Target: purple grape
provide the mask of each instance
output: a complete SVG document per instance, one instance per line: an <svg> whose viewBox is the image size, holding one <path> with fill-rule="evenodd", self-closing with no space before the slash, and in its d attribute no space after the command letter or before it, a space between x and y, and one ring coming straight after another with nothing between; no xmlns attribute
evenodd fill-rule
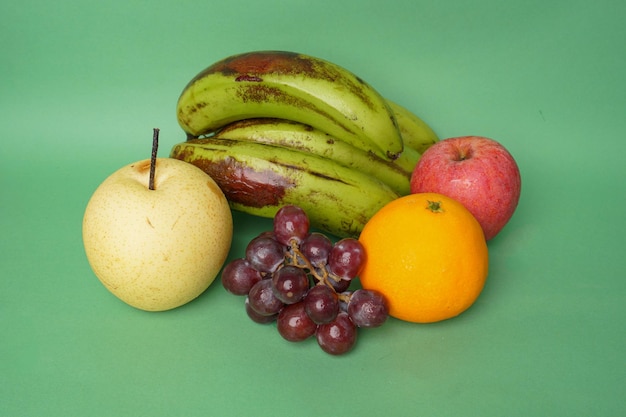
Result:
<svg viewBox="0 0 626 417"><path fill-rule="evenodd" d="M270 315L262 315L258 313L251 308L248 297L246 297L245 302L245 310L249 318L253 321L260 324L265 324L273 322L277 320L278 313Z"/></svg>
<svg viewBox="0 0 626 417"><path fill-rule="evenodd" d="M315 334L317 326L309 317L306 312L303 301L289 305L282 309L277 318L277 328L280 335L285 339L292 342L297 342L305 340Z"/></svg>
<svg viewBox="0 0 626 417"><path fill-rule="evenodd" d="M285 248L276 240L266 236L258 236L250 241L246 248L246 258L254 268L261 272L270 273L275 271L284 261Z"/></svg>
<svg viewBox="0 0 626 417"><path fill-rule="evenodd" d="M378 327L385 323L388 317L388 306L384 297L380 292L373 290L357 289L351 296L348 303L347 312L356 326L369 328Z"/></svg>
<svg viewBox="0 0 626 417"><path fill-rule="evenodd" d="M333 245L330 239L324 234L317 232L313 232L303 241L299 247L301 254L314 266L321 268L327 264L329 255Z"/></svg>
<svg viewBox="0 0 626 417"><path fill-rule="evenodd" d="M275 296L285 304L292 304L301 300L309 289L309 279L305 271L295 266L287 265L275 272L272 276L272 287Z"/></svg>
<svg viewBox="0 0 626 417"><path fill-rule="evenodd" d="M276 240L286 246L291 246L292 241L299 245L308 235L310 224L309 218L304 211L300 207L293 205L288 205L281 207L275 215L273 221L273 229Z"/></svg>
<svg viewBox="0 0 626 417"><path fill-rule="evenodd" d="M309 290L304 299L305 310L311 319L317 324L324 324L333 321L336 317L339 311L339 302L337 294L328 286L321 284L315 286Z"/></svg>
<svg viewBox="0 0 626 417"><path fill-rule="evenodd" d="M333 247L330 253L328 263L331 273L345 280L350 280L356 277L360 271L365 259L365 249L359 241L353 238L344 238L336 243Z"/></svg>
<svg viewBox="0 0 626 417"><path fill-rule="evenodd" d="M224 287L229 292L236 295L247 295L254 284L255 284L262 279L260 272L254 268L252 266L248 260L244 258L238 258L228 263L224 268L221 275L221 280Z"/></svg>
<svg viewBox="0 0 626 417"><path fill-rule="evenodd" d="M332 322L325 324L319 325L316 334L317 341L322 350L333 355L340 355L348 352L353 348L356 343L357 337L357 328L345 312L340 312Z"/></svg>
<svg viewBox="0 0 626 417"><path fill-rule="evenodd" d="M273 231L264 231L260 233L255 237L267 238L270 238L275 239L275 237Z"/></svg>
<svg viewBox="0 0 626 417"><path fill-rule="evenodd" d="M249 304L252 309L257 313L264 316L269 316L278 313L283 308L284 303L277 298L274 294L271 280L267 279L258 282L252 287L248 295Z"/></svg>
<svg viewBox="0 0 626 417"><path fill-rule="evenodd" d="M356 345L358 327L378 327L388 319L388 305L382 294L371 290L359 289L353 292L350 288L353 279L357 277L364 263L366 254L362 245L356 238L344 238L333 245L330 239L322 233L309 231L309 218L299 206L289 205L280 209L275 216L273 229L259 234L248 243L244 258L236 259L225 265L221 277L224 288L232 294L245 295L245 312L252 321L263 324L274 322L281 337L292 342L302 341L315 335L318 344L323 351L334 356L347 353Z"/></svg>

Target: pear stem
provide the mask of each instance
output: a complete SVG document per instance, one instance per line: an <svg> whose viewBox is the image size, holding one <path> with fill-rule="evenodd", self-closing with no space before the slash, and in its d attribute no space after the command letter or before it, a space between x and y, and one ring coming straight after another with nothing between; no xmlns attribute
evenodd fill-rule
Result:
<svg viewBox="0 0 626 417"><path fill-rule="evenodd" d="M158 128L153 128L153 142L152 147L151 160L149 178L149 190L155 190L154 182L156 163L158 146L159 130Z"/></svg>

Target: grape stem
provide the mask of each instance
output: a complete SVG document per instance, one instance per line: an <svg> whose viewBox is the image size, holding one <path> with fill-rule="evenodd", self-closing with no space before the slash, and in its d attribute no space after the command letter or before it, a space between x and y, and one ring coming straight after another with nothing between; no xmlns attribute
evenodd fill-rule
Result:
<svg viewBox="0 0 626 417"><path fill-rule="evenodd" d="M341 294L336 292L330 280L337 282L342 279L332 274L325 268L316 268L302 253L299 249L297 242L296 243L295 239L290 242L291 251L287 251L286 258L288 261L286 264L307 270L308 272L318 283L322 283L332 289L343 302L348 302L350 297L348 294Z"/></svg>

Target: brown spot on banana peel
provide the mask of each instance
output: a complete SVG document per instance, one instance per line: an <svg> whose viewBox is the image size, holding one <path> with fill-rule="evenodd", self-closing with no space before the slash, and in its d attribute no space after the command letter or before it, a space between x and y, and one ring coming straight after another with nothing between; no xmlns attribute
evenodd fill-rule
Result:
<svg viewBox="0 0 626 417"><path fill-rule="evenodd" d="M305 171L309 174L318 177L349 185L349 183L335 177L313 170L305 170L300 166L283 162L274 158L268 158L267 161L275 165L298 171ZM187 141L191 144L209 144L218 142L222 146L231 147L236 145L237 141L233 141L227 138L220 138L216 140L211 138L198 138ZM189 161L195 164L196 159L192 156L194 151L188 151L186 146L184 150L180 150L185 146L179 144L174 147L171 154L172 157ZM228 156L228 158L247 170L253 170L243 162L238 161L234 156ZM372 153L368 154L371 158L381 159ZM284 177L272 171L277 177L284 178ZM206 163L215 164L215 162L209 161ZM285 179L291 183L293 183L293 180ZM391 161L385 163L392 165Z"/></svg>
<svg viewBox="0 0 626 417"><path fill-rule="evenodd" d="M279 205L285 195L286 189L294 187L296 185L287 178L281 176L270 170L257 171L231 157L228 157L216 163L207 165L203 170L213 177L230 201L242 204L251 207L257 207L274 206Z"/></svg>
<svg viewBox="0 0 626 417"><path fill-rule="evenodd" d="M262 78L261 78L257 76L245 75L240 75L234 80L237 82L245 81L250 82L261 82L263 81Z"/></svg>
<svg viewBox="0 0 626 417"><path fill-rule="evenodd" d="M173 148L170 157L183 160L196 166L213 178L229 201L250 207L259 208L269 206L278 206L282 204L287 190L297 186L297 182L292 178L284 176L272 170L256 170L245 163L232 156L226 156L222 159L214 161L195 157L193 151L181 145L177 145ZM329 180L346 183L340 179L316 171L306 170L308 174ZM273 160L268 161L274 164L285 167L289 169L302 171L302 167ZM193 142L202 143L204 139L198 139Z"/></svg>
<svg viewBox="0 0 626 417"><path fill-rule="evenodd" d="M214 63L199 73L185 86L184 91L196 81L209 74L220 73L227 77L232 77L234 82L252 82L257 83L262 81L265 75L269 74L306 77L324 80L342 85L353 94L357 95L367 106L373 109L373 104L368 95L363 93L363 88L368 84L359 77L353 74L354 82L347 82L343 73L337 71L336 66L324 60L298 53L285 51L254 51L231 56Z"/></svg>
<svg viewBox="0 0 626 417"><path fill-rule="evenodd" d="M215 161L194 157L193 152L177 144L172 151L170 156L190 163L196 166L213 178L229 201L252 207L261 207L278 205L282 200L287 189L296 186L293 181L269 170L257 171L230 156L226 156L222 159Z"/></svg>
<svg viewBox="0 0 626 417"><path fill-rule="evenodd" d="M303 55L295 52L283 51L253 51L230 56L217 62L211 66L215 72L220 72L225 75L248 74L262 75L265 74L284 74L289 75L300 74L304 74L311 77L317 75L310 59L302 59Z"/></svg>
<svg viewBox="0 0 626 417"><path fill-rule="evenodd" d="M200 79L209 74L218 73L228 77L232 76L236 81L238 77L246 76L262 78L264 74L281 74L290 75L301 74L311 77L319 78L309 59L299 59L301 54L283 51L254 51L230 56L212 64L199 73L189 82L188 86Z"/></svg>

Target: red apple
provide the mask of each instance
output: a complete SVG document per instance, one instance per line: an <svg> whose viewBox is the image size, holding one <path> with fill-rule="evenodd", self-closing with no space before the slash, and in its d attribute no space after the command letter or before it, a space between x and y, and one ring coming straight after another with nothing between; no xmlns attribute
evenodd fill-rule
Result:
<svg viewBox="0 0 626 417"><path fill-rule="evenodd" d="M511 154L498 141L478 136L464 136L451 138L439 141L426 150L413 171L410 184L412 193L434 192L446 195L462 203L476 218L482 227L486 240L494 238L508 222L512 216L518 204L521 188L521 179L518 166Z"/></svg>

